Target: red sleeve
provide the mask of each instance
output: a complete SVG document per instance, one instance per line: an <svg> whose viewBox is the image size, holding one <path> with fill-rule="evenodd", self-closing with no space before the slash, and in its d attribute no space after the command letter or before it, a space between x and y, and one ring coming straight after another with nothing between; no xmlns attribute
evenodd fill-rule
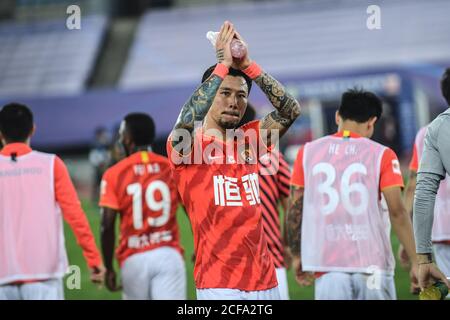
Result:
<svg viewBox="0 0 450 320"><path fill-rule="evenodd" d="M71 180L67 169L64 163L59 157L55 157L54 173L55 179L55 197L62 211L62 215L73 231L77 240L77 242L83 250L83 254L89 267L97 267L103 263L88 221L82 208L75 189Z"/></svg>
<svg viewBox="0 0 450 320"><path fill-rule="evenodd" d="M174 153L178 158L178 154L179 156L178 152L174 151L172 144L172 135L170 134L166 143L166 148L167 156L169 160L170 163L173 164L173 157Z"/></svg>
<svg viewBox="0 0 450 320"><path fill-rule="evenodd" d="M114 210L119 210L119 201L116 193L115 182L117 181L112 170L108 169L104 174L102 178L100 189L100 193L99 206L104 207L110 208Z"/></svg>
<svg viewBox="0 0 450 320"><path fill-rule="evenodd" d="M282 197L288 197L289 195L289 188L291 177L291 175L288 163L285 161L283 156L280 152L279 155L279 169L277 173L277 185L279 192Z"/></svg>
<svg viewBox="0 0 450 320"><path fill-rule="evenodd" d="M180 150L177 144L174 149L172 145L172 132L167 139L166 146L167 157L171 166L175 166L187 163L187 164L192 163L193 155L192 151L193 145L196 141L196 138L191 137L192 141L191 140L190 150L181 147L185 146L184 140L179 144ZM194 133L195 137L197 137L197 133ZM184 154L180 153L181 150ZM179 129L182 130L184 129Z"/></svg>
<svg viewBox="0 0 450 320"><path fill-rule="evenodd" d="M297 186L300 187L304 187L305 185L304 176L303 159L304 147L301 147L298 152L297 157L294 163L292 175L291 180L291 185Z"/></svg>
<svg viewBox="0 0 450 320"><path fill-rule="evenodd" d="M403 179L398 158L392 149L387 148L384 152L382 159L380 171L380 189L381 191L386 188L391 187L398 186L403 188L404 186Z"/></svg>
<svg viewBox="0 0 450 320"><path fill-rule="evenodd" d="M414 144L413 151L413 153L412 158L409 164L409 168L412 172L413 171L417 172L418 170L419 165L418 164L418 158L416 144Z"/></svg>

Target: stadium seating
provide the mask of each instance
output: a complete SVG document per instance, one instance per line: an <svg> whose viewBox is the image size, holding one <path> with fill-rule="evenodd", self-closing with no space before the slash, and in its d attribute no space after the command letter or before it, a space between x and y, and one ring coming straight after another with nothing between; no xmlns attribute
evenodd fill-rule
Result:
<svg viewBox="0 0 450 320"><path fill-rule="evenodd" d="M0 24L0 72L2 76L0 80L0 95L5 97L12 96L29 96L77 94L85 90L87 80L92 70L106 28L107 20L104 16L91 16L82 18L81 30L67 30L65 20L58 20L30 23L16 23L6 22Z"/></svg>
<svg viewBox="0 0 450 320"><path fill-rule="evenodd" d="M236 3L217 6L178 8L168 11L150 11L142 18L125 68L119 84L121 88L134 88L165 85L179 83L198 82L202 70L215 61L212 47L205 37L207 30L218 30L222 22L227 19L233 22L249 43L252 56L273 74L286 76L290 74L320 73L366 67L375 67L408 63L446 61L450 60L450 21L447 14L450 10L450 2L446 0L435 0L432 5L420 0L400 1L383 0L377 2L381 9L381 30L367 30L366 21L369 16L366 11L371 2L367 0L361 1L344 0L337 2L333 0L307 0L309 1L288 2L278 1L270 2Z"/></svg>

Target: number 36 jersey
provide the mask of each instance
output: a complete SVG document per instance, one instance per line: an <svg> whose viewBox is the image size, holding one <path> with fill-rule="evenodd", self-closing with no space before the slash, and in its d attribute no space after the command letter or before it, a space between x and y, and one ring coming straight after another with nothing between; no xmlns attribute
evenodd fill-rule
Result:
<svg viewBox="0 0 450 320"><path fill-rule="evenodd" d="M350 272L369 272L373 267L388 274L393 274L394 264L390 240L390 222L387 207L381 192L385 188L396 186L404 187L398 159L392 150L369 139L344 131L306 144L300 152L295 163L291 184L304 187L304 199L301 248L303 269L308 271L325 272L333 271Z"/></svg>
<svg viewBox="0 0 450 320"><path fill-rule="evenodd" d="M117 210L120 214L120 232L119 245L116 252L120 265L131 255L164 246L169 246L175 248L182 254L182 249L179 244L179 233L176 218L176 214L179 201L177 190L172 178L171 169L167 158L148 151L141 151L133 154L114 165L103 174L99 206Z"/></svg>

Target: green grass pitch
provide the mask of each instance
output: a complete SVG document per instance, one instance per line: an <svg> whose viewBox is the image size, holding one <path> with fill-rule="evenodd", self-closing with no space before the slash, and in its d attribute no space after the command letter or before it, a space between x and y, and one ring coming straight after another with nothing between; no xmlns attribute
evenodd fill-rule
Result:
<svg viewBox="0 0 450 320"><path fill-rule="evenodd" d="M121 299L121 292L111 293L105 287L100 288L90 283L86 265L82 253L81 249L77 244L73 234L69 227L65 225L66 246L70 265L76 265L80 267L81 271L81 282L80 289L68 289L65 284L65 298L70 299ZM193 251L193 240L190 227L189 222L184 212L180 208L178 215L182 244L185 250L185 255L187 278L188 299L195 299L195 288L193 278L193 265L191 258ZM398 299L411 299L418 300L417 296L409 294L409 280L408 273L400 267L397 261L395 280ZM288 273L289 292L291 300L309 300L313 299L313 287L299 287L296 283L291 270ZM98 207L88 201L83 201L83 205L99 247L100 217ZM395 254L397 252L398 244L397 238L393 235L392 242ZM69 280L70 275L64 279L64 284ZM118 268L116 263L116 271L120 273Z"/></svg>

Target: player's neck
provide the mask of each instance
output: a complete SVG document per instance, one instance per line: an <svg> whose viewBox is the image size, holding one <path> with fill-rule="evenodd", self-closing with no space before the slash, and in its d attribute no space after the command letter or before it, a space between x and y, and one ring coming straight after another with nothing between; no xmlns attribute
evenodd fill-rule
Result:
<svg viewBox="0 0 450 320"><path fill-rule="evenodd" d="M15 143L19 143L27 145L29 148L30 146L30 138L26 139L28 140L22 141L11 141L3 140L1 141L3 145L13 144Z"/></svg>
<svg viewBox="0 0 450 320"><path fill-rule="evenodd" d="M216 123L211 119L206 118L203 124L203 133L207 135L208 136L212 136L219 140L224 141L226 141L226 129L223 128Z"/></svg>
<svg viewBox="0 0 450 320"><path fill-rule="evenodd" d="M365 127L366 129L366 124L361 124L351 121L344 121L340 123L338 127L338 132L349 131L357 134L364 137L365 135L366 137L366 132Z"/></svg>

